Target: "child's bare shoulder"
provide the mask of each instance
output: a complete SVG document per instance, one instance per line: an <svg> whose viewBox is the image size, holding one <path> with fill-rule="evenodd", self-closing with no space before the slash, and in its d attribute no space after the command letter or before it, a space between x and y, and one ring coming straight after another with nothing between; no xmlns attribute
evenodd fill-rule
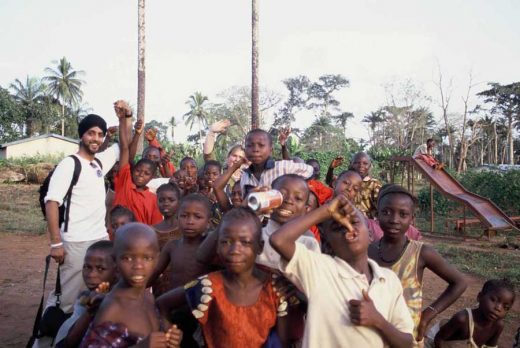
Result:
<svg viewBox="0 0 520 348"><path fill-rule="evenodd" d="M108 321L115 322L119 322L121 310L124 308L124 301L122 301L120 296L116 293L112 293L107 295L103 300L97 312L94 320L94 324L100 324Z"/></svg>

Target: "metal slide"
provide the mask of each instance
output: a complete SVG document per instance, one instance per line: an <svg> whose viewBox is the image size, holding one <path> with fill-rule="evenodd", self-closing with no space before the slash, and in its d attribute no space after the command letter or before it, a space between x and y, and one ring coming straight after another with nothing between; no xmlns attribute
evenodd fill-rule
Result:
<svg viewBox="0 0 520 348"><path fill-rule="evenodd" d="M466 190L462 185L443 169L441 170L435 170L423 161L412 158L412 162L432 184L436 186L443 195L460 202L472 210L488 230L493 230L516 229L515 224L507 215L490 200Z"/></svg>

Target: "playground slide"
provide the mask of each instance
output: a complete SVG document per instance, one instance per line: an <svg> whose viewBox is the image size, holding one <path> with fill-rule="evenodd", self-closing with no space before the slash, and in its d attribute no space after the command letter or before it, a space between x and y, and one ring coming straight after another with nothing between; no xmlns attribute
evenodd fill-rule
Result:
<svg viewBox="0 0 520 348"><path fill-rule="evenodd" d="M486 227L491 230L516 229L515 224L507 215L490 200L468 191L456 180L444 170L436 170L431 167L421 160L411 159L415 165L431 183L435 185L442 193L450 198L460 202L464 204L473 211Z"/></svg>

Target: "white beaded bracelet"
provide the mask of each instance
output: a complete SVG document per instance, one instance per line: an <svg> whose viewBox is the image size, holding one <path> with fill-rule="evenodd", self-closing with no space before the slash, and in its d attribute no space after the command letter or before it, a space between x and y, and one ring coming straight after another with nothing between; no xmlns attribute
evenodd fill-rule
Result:
<svg viewBox="0 0 520 348"><path fill-rule="evenodd" d="M63 246L63 242L61 242L54 244L50 244L50 247L53 248L57 248Z"/></svg>

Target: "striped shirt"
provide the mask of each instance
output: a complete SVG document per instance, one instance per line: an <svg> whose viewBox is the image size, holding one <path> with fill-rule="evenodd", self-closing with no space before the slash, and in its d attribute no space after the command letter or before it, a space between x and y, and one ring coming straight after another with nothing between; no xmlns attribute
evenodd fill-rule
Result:
<svg viewBox="0 0 520 348"><path fill-rule="evenodd" d="M288 160L275 161L270 157L266 162L259 180L254 175L252 166L244 170L241 177L240 184L244 197L252 188L265 186L270 188L274 180L279 177L286 174L296 174L301 176L306 179L313 175L313 167L303 163L298 163Z"/></svg>

